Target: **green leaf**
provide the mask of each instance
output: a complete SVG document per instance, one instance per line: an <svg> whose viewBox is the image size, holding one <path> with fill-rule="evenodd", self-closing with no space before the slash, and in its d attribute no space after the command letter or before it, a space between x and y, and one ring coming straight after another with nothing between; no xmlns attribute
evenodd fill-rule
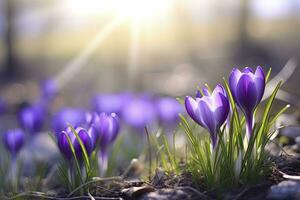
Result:
<svg viewBox="0 0 300 200"><path fill-rule="evenodd" d="M79 143L82 151L83 153L83 158L86 172L87 176L90 172L90 161L84 145L81 139L75 129L70 125L69 126L75 135L77 140L78 140Z"/></svg>
<svg viewBox="0 0 300 200"><path fill-rule="evenodd" d="M265 80L266 84L268 82L272 69L271 67L270 67L266 75Z"/></svg>

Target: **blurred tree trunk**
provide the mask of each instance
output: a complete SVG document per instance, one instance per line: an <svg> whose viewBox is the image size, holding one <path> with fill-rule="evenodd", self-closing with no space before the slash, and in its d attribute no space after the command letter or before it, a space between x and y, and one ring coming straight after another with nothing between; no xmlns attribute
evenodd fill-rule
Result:
<svg viewBox="0 0 300 200"><path fill-rule="evenodd" d="M5 68L4 75L8 78L10 78L15 75L16 69L17 68L16 55L14 49L15 33L14 26L15 6L15 0L6 0L5 3L5 12L6 22L5 39L4 43L6 52L5 58Z"/></svg>

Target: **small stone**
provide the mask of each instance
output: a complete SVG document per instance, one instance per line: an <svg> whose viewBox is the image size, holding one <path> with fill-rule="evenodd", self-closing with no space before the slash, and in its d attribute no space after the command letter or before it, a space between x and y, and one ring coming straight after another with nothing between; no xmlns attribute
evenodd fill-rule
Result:
<svg viewBox="0 0 300 200"><path fill-rule="evenodd" d="M182 190L178 190L169 188L167 189L161 189L154 192L149 193L141 198L141 200L171 200L188 199L189 197L189 195L185 192Z"/></svg>
<svg viewBox="0 0 300 200"><path fill-rule="evenodd" d="M300 183L299 181L295 181L287 180L288 181L283 181L278 184L271 187L268 195L268 199L277 200L288 200L299 199L300 197Z"/></svg>
<svg viewBox="0 0 300 200"><path fill-rule="evenodd" d="M122 193L131 198L137 198L146 193L154 192L156 190L153 187L149 186L143 186L139 187L135 187L127 188L122 190Z"/></svg>
<svg viewBox="0 0 300 200"><path fill-rule="evenodd" d="M295 138L295 142L298 146L299 150L300 148L300 136L299 136Z"/></svg>

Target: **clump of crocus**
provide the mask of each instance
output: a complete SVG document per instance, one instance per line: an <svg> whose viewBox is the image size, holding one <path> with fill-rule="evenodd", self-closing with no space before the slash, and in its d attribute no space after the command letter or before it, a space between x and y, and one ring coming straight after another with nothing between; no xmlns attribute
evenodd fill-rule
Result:
<svg viewBox="0 0 300 200"><path fill-rule="evenodd" d="M246 67L242 72L239 69L235 68L232 71L229 78L229 84L231 92L235 101L245 115L246 119L247 129L247 135L249 139L251 135L254 123L254 111L257 106L260 102L263 96L265 88L265 75L263 70L259 65L254 73L251 68Z"/></svg>
<svg viewBox="0 0 300 200"><path fill-rule="evenodd" d="M120 126L118 116L114 113L109 114L103 113L99 114L95 113L94 114L90 123L93 128L93 129L98 136L97 136L99 140L99 145L98 164L100 169L100 173L103 174L107 169L108 161L108 157L107 152L110 145L114 142L118 135Z"/></svg>
<svg viewBox="0 0 300 200"><path fill-rule="evenodd" d="M25 140L25 133L20 129L10 129L5 132L3 136L3 141L4 145L8 151L11 155L11 161L10 178L14 186L15 183L16 185L17 176L16 178L17 172L17 156L24 144Z"/></svg>
<svg viewBox="0 0 300 200"><path fill-rule="evenodd" d="M26 131L31 134L34 134L40 131L41 131L43 125L44 119L44 111L43 107L38 104L33 105L29 106L28 106L24 108L19 112L18 119L21 127Z"/></svg>
<svg viewBox="0 0 300 200"><path fill-rule="evenodd" d="M189 96L186 97L185 101L185 105L187 112L191 118L201 126L205 128L209 131L211 139L213 150L216 146L217 142L217 135L220 130L221 125L223 124L226 119L228 115L229 109L229 102L226 96L224 88L220 85L217 85L211 94L205 86L202 90L203 96L199 95L195 99Z"/></svg>
<svg viewBox="0 0 300 200"><path fill-rule="evenodd" d="M70 124L68 127L61 131L57 133L56 138L57 136L57 144L60 151L65 158L66 162L62 162L59 168L59 172L64 182L64 185L68 186L69 190L73 190L79 186L79 185L84 184L89 181L93 173L93 169L91 166L92 162L91 161L91 154L93 150L94 138L92 138L89 131L81 127L73 128Z"/></svg>
<svg viewBox="0 0 300 200"><path fill-rule="evenodd" d="M162 97L164 98L159 98L156 102L156 108L159 121L162 126L169 130L176 126L179 121L179 114L182 110L182 108L180 104L176 99L169 97Z"/></svg>
<svg viewBox="0 0 300 200"><path fill-rule="evenodd" d="M197 129L193 129L185 118L181 116L182 121L181 126L184 130L189 141L191 154L188 163L190 171L193 175L203 177L208 187L227 187L241 183L245 184L250 183L255 183L270 172L270 162L269 155L265 148L273 136L274 132L270 130L274 124L278 116L286 110L289 106L282 108L278 113L271 116L271 108L277 93L282 83L278 83L266 103L259 123L255 123L254 118L254 113L263 96L265 87L265 83L270 71L266 77L261 67L258 67L254 73L250 68L245 68L242 72L237 69L233 69L228 82L224 78L224 83L226 87L226 94L223 87L219 84L212 92L207 86L197 92L195 99L188 96L185 100L185 105L187 112L192 119L200 125L208 130L210 134L210 139L206 137L201 137L196 133ZM246 117L240 117L236 108L239 107ZM222 125L227 118L228 122L226 127ZM246 121L246 132L244 129L244 118ZM248 142L245 142L245 135L249 138ZM230 115L228 116L231 107Z"/></svg>
<svg viewBox="0 0 300 200"><path fill-rule="evenodd" d="M73 152L72 154L72 149L71 145L73 146L75 153L76 157L78 160L82 160L83 152L83 150L78 139L75 133L74 132L75 130L78 135L78 136L82 142L83 145L87 154L90 155L93 149L93 141L88 132L86 129L79 127L73 130L71 127L67 127L66 129L60 132L57 136L57 140L58 146L61 152L68 160L72 160L74 157Z"/></svg>

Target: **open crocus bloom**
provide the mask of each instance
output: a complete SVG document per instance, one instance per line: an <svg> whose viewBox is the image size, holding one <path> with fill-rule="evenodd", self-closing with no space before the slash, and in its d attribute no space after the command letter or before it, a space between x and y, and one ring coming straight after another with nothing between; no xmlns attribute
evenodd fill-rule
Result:
<svg viewBox="0 0 300 200"><path fill-rule="evenodd" d="M232 71L229 78L229 84L231 92L235 101L245 115L247 123L247 134L250 139L252 133L253 121L253 113L255 109L261 100L263 96L265 88L265 75L263 70L259 65L256 69L255 73L253 73L252 69L247 67L241 72L239 69L235 68Z"/></svg>
<svg viewBox="0 0 300 200"><path fill-rule="evenodd" d="M200 96L195 99L189 96L186 97L185 101L185 105L187 112L191 118L201 126L205 128L209 131L211 138L212 143L212 147L215 148L217 141L217 133L220 127L226 119L229 111L229 102L226 96L224 88L218 84L211 94L206 87L203 91L204 96Z"/></svg>

